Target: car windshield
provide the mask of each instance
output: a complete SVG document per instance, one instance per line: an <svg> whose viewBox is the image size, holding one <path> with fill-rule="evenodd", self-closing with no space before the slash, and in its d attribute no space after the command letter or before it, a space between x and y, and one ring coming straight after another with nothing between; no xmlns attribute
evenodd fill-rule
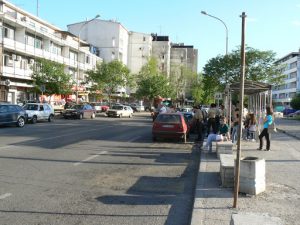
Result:
<svg viewBox="0 0 300 225"><path fill-rule="evenodd" d="M74 105L69 108L71 109L82 109L83 107L83 105Z"/></svg>
<svg viewBox="0 0 300 225"><path fill-rule="evenodd" d="M26 104L24 107L25 110L35 110L33 111L38 110L38 105L34 104Z"/></svg>
<svg viewBox="0 0 300 225"><path fill-rule="evenodd" d="M156 120L156 122L165 123L173 123L180 124L181 122L180 115L176 115L164 114L159 114Z"/></svg>
<svg viewBox="0 0 300 225"><path fill-rule="evenodd" d="M113 108L112 109L118 110L122 110L123 108L123 106L115 105L111 107Z"/></svg>

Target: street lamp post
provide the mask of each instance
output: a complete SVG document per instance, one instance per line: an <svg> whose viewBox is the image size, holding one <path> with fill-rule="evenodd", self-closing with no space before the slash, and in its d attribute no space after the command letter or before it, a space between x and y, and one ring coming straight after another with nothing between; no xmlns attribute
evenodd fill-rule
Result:
<svg viewBox="0 0 300 225"><path fill-rule="evenodd" d="M90 22L100 17L100 15L96 15L93 19L88 20L83 23L80 28L78 34L78 47L77 64L77 71L76 88L76 103L78 103L78 94L79 78L79 74L80 68L79 64L80 64L79 58L80 50L80 38L81 32L84 26Z"/></svg>
<svg viewBox="0 0 300 225"><path fill-rule="evenodd" d="M219 18L215 16L211 15L204 11L201 11L201 13L205 15L213 18L218 20L225 26L226 32L226 56L228 53L228 29L224 21Z"/></svg>

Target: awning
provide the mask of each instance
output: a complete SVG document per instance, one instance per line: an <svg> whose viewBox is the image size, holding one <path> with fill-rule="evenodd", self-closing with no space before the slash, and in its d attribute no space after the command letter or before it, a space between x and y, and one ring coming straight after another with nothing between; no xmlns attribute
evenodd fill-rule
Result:
<svg viewBox="0 0 300 225"><path fill-rule="evenodd" d="M244 83L244 91L245 95L250 95L271 90L272 86L272 85L260 82L247 80ZM240 92L240 82L238 82L231 84L228 88L234 92Z"/></svg>

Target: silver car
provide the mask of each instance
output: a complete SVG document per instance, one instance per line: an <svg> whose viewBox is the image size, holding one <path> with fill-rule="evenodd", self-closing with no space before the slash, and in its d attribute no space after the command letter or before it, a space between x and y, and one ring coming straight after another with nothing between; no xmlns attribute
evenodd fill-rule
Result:
<svg viewBox="0 0 300 225"><path fill-rule="evenodd" d="M53 107L49 104L45 103L28 103L23 106L23 107L26 112L28 115L28 121L32 121L30 122L35 123L38 121L45 120L49 120L47 121L52 122L54 118L54 111Z"/></svg>

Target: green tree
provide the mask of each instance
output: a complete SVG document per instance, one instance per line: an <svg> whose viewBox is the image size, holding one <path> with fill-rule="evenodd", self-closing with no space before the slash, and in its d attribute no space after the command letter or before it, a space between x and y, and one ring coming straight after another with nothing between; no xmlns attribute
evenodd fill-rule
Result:
<svg viewBox="0 0 300 225"><path fill-rule="evenodd" d="M181 100L182 96L192 96L191 89L194 83L197 78L197 73L194 72L185 66L175 65L171 65L170 78L170 83L174 88L174 90L176 94L176 98Z"/></svg>
<svg viewBox="0 0 300 225"><path fill-rule="evenodd" d="M296 95L291 101L291 103L290 103L293 109L300 110L300 93Z"/></svg>
<svg viewBox="0 0 300 225"><path fill-rule="evenodd" d="M175 96L174 88L170 83L168 79L165 75L159 73L158 69L157 68L157 62L154 58L150 58L147 64L146 64L142 67L140 72L138 75L136 96L140 98L144 98L149 100L151 105L152 104L155 97L160 96L174 98Z"/></svg>
<svg viewBox="0 0 300 225"><path fill-rule="evenodd" d="M59 63L44 59L36 59L35 63L32 67L33 72L31 78L32 76L33 83L37 92L41 93L42 91L46 94L48 95L57 94L68 94L72 92L71 89L73 84L72 81L71 76L65 73L64 70L64 65ZM46 90L42 90L42 86L44 86Z"/></svg>
<svg viewBox="0 0 300 225"><path fill-rule="evenodd" d="M133 85L133 78L129 70L122 62L116 60L106 63L104 62L100 64L97 64L96 69L94 70L87 71L87 81L92 83L91 90L96 92L97 91L101 91L107 94L110 102L112 94L116 92L118 88L125 87L132 87Z"/></svg>
<svg viewBox="0 0 300 225"><path fill-rule="evenodd" d="M220 55L214 58L210 59L204 67L203 74L204 74L205 92L208 92L204 95L211 97L212 93L224 90L226 84L230 84L234 82L238 82L240 79L241 62L240 55L240 49L236 49L227 55L223 56ZM261 51L253 48L247 47L246 50L246 60L245 79L250 80L261 82L265 82L274 85L282 84L284 76L281 71L281 68L274 64L276 60L275 57L275 53L271 51Z"/></svg>

